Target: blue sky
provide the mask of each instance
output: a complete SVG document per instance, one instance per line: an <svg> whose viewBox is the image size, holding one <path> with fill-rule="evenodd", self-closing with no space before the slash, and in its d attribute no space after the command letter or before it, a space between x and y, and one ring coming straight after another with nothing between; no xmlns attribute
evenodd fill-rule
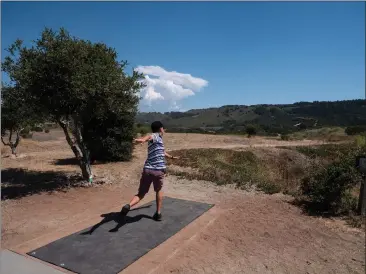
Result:
<svg viewBox="0 0 366 274"><path fill-rule="evenodd" d="M290 103L300 101L358 99L365 97L365 2L359 2L207 2L5 2L1 1L1 55L5 54L4 49L18 37L28 42L38 37L44 26L55 28L65 27L71 34L80 38L104 42L117 50L120 59L128 60L132 66L147 74L148 88L142 92L141 109L163 111L177 109L184 110L232 104L262 104Z"/></svg>

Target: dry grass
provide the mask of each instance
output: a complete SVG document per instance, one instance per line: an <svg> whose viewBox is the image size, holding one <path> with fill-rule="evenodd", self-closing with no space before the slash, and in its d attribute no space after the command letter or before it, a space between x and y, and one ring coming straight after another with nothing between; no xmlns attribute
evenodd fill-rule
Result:
<svg viewBox="0 0 366 274"><path fill-rule="evenodd" d="M310 140L319 140L332 143L333 142L337 142L350 141L354 139L354 137L346 135L345 130L344 128L338 127L323 127L325 128L314 129L301 131L291 134L290 138L294 140L301 140L305 139Z"/></svg>
<svg viewBox="0 0 366 274"><path fill-rule="evenodd" d="M178 150L173 153L181 157L180 161L174 161L175 166L171 166L171 172L176 175L184 177L191 180L196 179L210 181L219 185L226 184L234 184L238 187L246 189L254 185L259 189L269 194L281 192L295 196L299 194L300 187L304 178L309 174L320 166L324 167L348 153L352 145L348 143L340 144L329 144L314 146L294 146L272 147L268 146L256 147L246 147L239 150L207 148ZM176 169L178 165L181 169Z"/></svg>
<svg viewBox="0 0 366 274"><path fill-rule="evenodd" d="M1 148L1 154L3 155L7 154L11 152L10 149L10 147L4 146L2 143Z"/></svg>
<svg viewBox="0 0 366 274"><path fill-rule="evenodd" d="M305 176L308 170L311 165L311 160L307 157L296 151L284 148L277 148L273 149L258 149L254 150L255 154L260 158L262 165L267 171L269 177L272 183L278 185L282 192L286 194L296 195L298 193L302 178Z"/></svg>
<svg viewBox="0 0 366 274"><path fill-rule="evenodd" d="M225 149L193 149L191 150L182 150L173 152L175 155L179 155L181 159L175 162L176 165L186 167L190 167L198 171L195 173L181 172L181 175L195 179L210 181L215 182L220 185L227 184L235 184L239 187L244 188L260 181L261 172L257 157L253 153L246 151L236 151Z"/></svg>
<svg viewBox="0 0 366 274"><path fill-rule="evenodd" d="M349 226L356 228L365 228L366 226L366 218L363 216L357 215L359 216L353 215L349 215L351 216L346 217L346 221Z"/></svg>
<svg viewBox="0 0 366 274"><path fill-rule="evenodd" d="M265 149L256 148L243 151L238 151L226 149L200 149L182 150L174 151L174 155L180 156L180 160L174 162L174 166L171 164L171 172L175 175L184 177L193 180L193 179L210 181L219 185L228 184L234 184L238 187L245 189L251 188L253 186L269 194L280 192L293 194L297 192L301 178L305 175L307 166L305 157L295 151L290 151L279 149L263 148ZM186 168L184 169L177 169L175 165Z"/></svg>

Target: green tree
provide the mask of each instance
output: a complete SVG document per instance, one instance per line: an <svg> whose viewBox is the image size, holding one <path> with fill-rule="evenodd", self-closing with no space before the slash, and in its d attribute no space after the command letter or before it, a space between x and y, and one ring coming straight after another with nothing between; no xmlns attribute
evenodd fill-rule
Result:
<svg viewBox="0 0 366 274"><path fill-rule="evenodd" d="M17 87L6 86L2 86L1 95L1 141L5 146L9 146L13 155L16 155L16 150L18 145L20 141L20 137L22 130L28 126L32 126L42 121L41 117L37 115L32 106L26 100L22 95L20 91Z"/></svg>
<svg viewBox="0 0 366 274"><path fill-rule="evenodd" d="M26 48L19 39L9 47L9 54L5 59L2 65L3 70L9 75L11 82L19 88L26 99L37 107L38 111L44 113L61 126L67 141L79 163L84 180L92 177L90 162L90 149L84 139L83 132L92 119L102 121L112 113L117 116L129 115L134 118L139 100L138 91L143 87L142 81L142 74L133 71L132 75L128 75L125 71L128 62L121 62L117 60L117 54L115 50L102 43L97 43L73 37L63 28L56 32L46 27L40 37L34 41L32 46Z"/></svg>
<svg viewBox="0 0 366 274"><path fill-rule="evenodd" d="M248 125L246 128L246 130L245 130L249 138L257 134L257 129L256 127L252 125Z"/></svg>
<svg viewBox="0 0 366 274"><path fill-rule="evenodd" d="M105 162L118 161L126 161L131 159L133 146L132 145L132 139L135 137L134 122L135 113L126 113L125 115L119 114L117 115L109 110L103 119L96 117L90 120L84 125L84 129L82 133L85 142L90 151L90 156L92 164L96 160Z"/></svg>
<svg viewBox="0 0 366 274"><path fill-rule="evenodd" d="M225 108L223 111L223 115L227 117L230 117L230 109L229 108Z"/></svg>
<svg viewBox="0 0 366 274"><path fill-rule="evenodd" d="M266 107L261 105L259 105L255 107L254 112L255 114L259 115L263 115L268 111Z"/></svg>

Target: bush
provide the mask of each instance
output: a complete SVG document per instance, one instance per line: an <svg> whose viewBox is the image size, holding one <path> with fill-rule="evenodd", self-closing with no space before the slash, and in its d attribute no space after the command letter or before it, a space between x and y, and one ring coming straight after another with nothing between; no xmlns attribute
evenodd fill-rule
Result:
<svg viewBox="0 0 366 274"><path fill-rule="evenodd" d="M34 128L33 126L31 130L35 132L43 132L43 128L38 126L35 126Z"/></svg>
<svg viewBox="0 0 366 274"><path fill-rule="evenodd" d="M351 144L324 144L326 145L312 146L303 146L295 147L296 150L301 153L312 159L321 158L321 159L325 159L333 161L339 161L341 157L345 157L351 150L358 146L355 146Z"/></svg>
<svg viewBox="0 0 366 274"><path fill-rule="evenodd" d="M30 127L26 127L20 132L20 136L21 135L29 134L31 130L30 131Z"/></svg>
<svg viewBox="0 0 366 274"><path fill-rule="evenodd" d="M44 128L47 129L54 129L58 128L58 125L55 123L49 122L47 122L43 124Z"/></svg>
<svg viewBox="0 0 366 274"><path fill-rule="evenodd" d="M38 126L33 126L35 127L32 127L31 131L38 132L43 132L43 128Z"/></svg>
<svg viewBox="0 0 366 274"><path fill-rule="evenodd" d="M364 136L358 135L357 137L356 135L355 144L358 147L366 147L366 136Z"/></svg>
<svg viewBox="0 0 366 274"><path fill-rule="evenodd" d="M257 128L251 125L250 125L246 127L246 132L248 136L249 137L253 136L257 134Z"/></svg>
<svg viewBox="0 0 366 274"><path fill-rule="evenodd" d="M281 186L270 182L262 182L257 185L258 189L262 191L267 194L275 194L281 192Z"/></svg>
<svg viewBox="0 0 366 274"><path fill-rule="evenodd" d="M281 140L285 141L289 141L290 140L290 136L286 134L282 134L281 136Z"/></svg>
<svg viewBox="0 0 366 274"><path fill-rule="evenodd" d="M144 125L140 123L137 123L134 127L134 136L138 136L139 137L144 136L150 132L151 130L149 126L148 125Z"/></svg>
<svg viewBox="0 0 366 274"><path fill-rule="evenodd" d="M306 130L307 128L306 124L302 123L297 127L301 130Z"/></svg>
<svg viewBox="0 0 366 274"><path fill-rule="evenodd" d="M264 115L267 111L268 113L268 109L266 107L262 106L258 106L253 110L255 114L260 115Z"/></svg>
<svg viewBox="0 0 366 274"><path fill-rule="evenodd" d="M21 133L20 136L25 139L31 139L33 135L34 134L29 132L27 133Z"/></svg>
<svg viewBox="0 0 366 274"><path fill-rule="evenodd" d="M143 136L144 136L149 133L149 130L146 128L140 128L139 133Z"/></svg>
<svg viewBox="0 0 366 274"><path fill-rule="evenodd" d="M345 133L348 135L356 135L364 133L366 133L366 126L350 126L345 129Z"/></svg>
<svg viewBox="0 0 366 274"><path fill-rule="evenodd" d="M357 198L351 195L352 189L362 182L362 178L355 166L355 156L359 153L359 149L355 149L347 154L342 156L339 160L325 167L319 166L315 168L312 174L305 178L303 180L301 187L302 194L305 195L310 203L311 209L320 212L327 212L333 214L341 214L356 210Z"/></svg>

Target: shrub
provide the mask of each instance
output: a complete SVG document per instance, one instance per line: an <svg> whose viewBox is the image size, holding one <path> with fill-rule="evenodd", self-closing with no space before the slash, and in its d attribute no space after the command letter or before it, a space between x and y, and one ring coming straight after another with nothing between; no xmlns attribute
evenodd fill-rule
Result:
<svg viewBox="0 0 366 274"><path fill-rule="evenodd" d="M151 129L150 128L148 125L144 125L140 123L139 123L135 125L133 131L134 129L134 136L137 137L135 136L139 137L144 136L148 133L149 133Z"/></svg>
<svg viewBox="0 0 366 274"><path fill-rule="evenodd" d="M298 128L301 130L306 130L307 128L306 124L302 123L301 123Z"/></svg>
<svg viewBox="0 0 366 274"><path fill-rule="evenodd" d="M30 131L30 127L25 127L20 133L21 135L28 134L29 134L31 130Z"/></svg>
<svg viewBox="0 0 366 274"><path fill-rule="evenodd" d="M33 133L29 132L28 133L24 133L20 134L21 137L25 139L31 139L33 135Z"/></svg>
<svg viewBox="0 0 366 274"><path fill-rule="evenodd" d="M148 132L149 134L149 130L146 128L140 128L139 133L143 136L145 136Z"/></svg>
<svg viewBox="0 0 366 274"><path fill-rule="evenodd" d="M31 131L38 132L43 132L43 128L39 126L35 126L33 127L32 127Z"/></svg>
<svg viewBox="0 0 366 274"><path fill-rule="evenodd" d="M343 157L348 154L353 150L351 149L355 149L355 146L351 144L324 144L326 145L312 146L303 146L295 147L296 150L301 153L312 159L320 158L334 161L334 160L338 161L341 157Z"/></svg>
<svg viewBox="0 0 366 274"><path fill-rule="evenodd" d="M257 185L258 189L262 191L267 194L273 194L281 192L281 186L270 182L262 182Z"/></svg>
<svg viewBox="0 0 366 274"><path fill-rule="evenodd" d="M366 126L362 125L363 126L359 125L361 126L350 126L345 129L345 133L348 135L355 135L359 134L366 133Z"/></svg>
<svg viewBox="0 0 366 274"><path fill-rule="evenodd" d="M258 106L254 109L254 113L258 115L264 115L268 110L266 107L262 106Z"/></svg>
<svg viewBox="0 0 366 274"><path fill-rule="evenodd" d="M319 166L313 169L313 173L303 179L301 187L302 194L306 196L311 205L310 209L320 212L327 212L333 214L340 214L355 210L357 202L357 198L351 195L352 189L361 183L362 178L356 169L355 164L355 157L358 153L360 149L356 149L341 157L338 161L332 163L325 167Z"/></svg>
<svg viewBox="0 0 366 274"><path fill-rule="evenodd" d="M364 218L362 217L364 216L359 216L351 214L346 220L347 224L351 226L351 227L360 228L362 227Z"/></svg>
<svg viewBox="0 0 366 274"><path fill-rule="evenodd" d="M252 125L248 125L246 128L246 132L248 136L249 137L253 136L257 134L257 128Z"/></svg>
<svg viewBox="0 0 366 274"><path fill-rule="evenodd" d="M355 144L358 147L365 147L366 145L366 136L364 136L358 135L357 137L356 135Z"/></svg>

